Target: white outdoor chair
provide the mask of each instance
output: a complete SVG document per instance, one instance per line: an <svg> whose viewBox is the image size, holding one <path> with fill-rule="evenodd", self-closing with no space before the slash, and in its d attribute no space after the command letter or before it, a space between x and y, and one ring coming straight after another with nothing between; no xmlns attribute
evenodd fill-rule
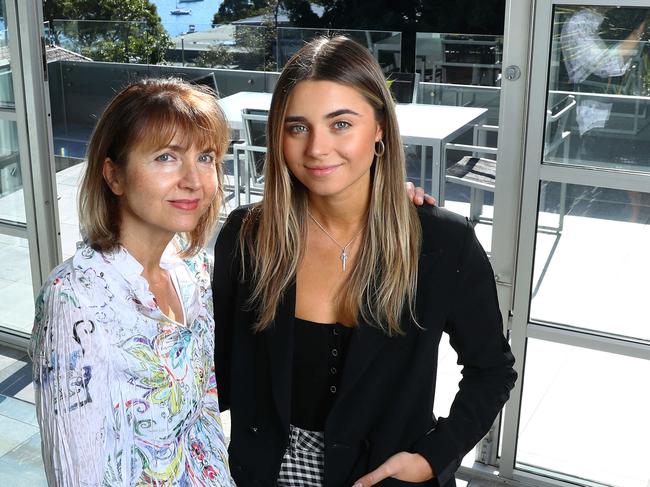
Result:
<svg viewBox="0 0 650 487"><path fill-rule="evenodd" d="M248 109L242 109L242 119L244 126L244 143L233 145L233 166L235 201L236 206L240 205L241 181L243 181L246 205L251 202L251 194L262 194L264 183L264 170L267 150L266 145L266 130L268 122L268 110ZM241 179L239 170L240 154L244 156L243 173Z"/></svg>
<svg viewBox="0 0 650 487"><path fill-rule="evenodd" d="M491 223L491 218L481 217L485 191L494 192L495 188L497 148L469 144L447 143L444 150L455 150L471 152L474 154L465 156L446 170L445 181L465 186L470 188L470 220L474 225L479 222ZM555 154L562 145L565 159L568 155L570 130L565 130L571 111L576 107L576 101L574 95L567 95L547 111L546 126L546 143L544 149L545 156ZM559 223L557 229L540 225L539 229L556 233L562 233L565 212L566 190L566 184L562 183L560 193ZM476 127L476 132L498 132L498 126L488 125L481 125ZM486 154L494 156L490 158L481 157Z"/></svg>

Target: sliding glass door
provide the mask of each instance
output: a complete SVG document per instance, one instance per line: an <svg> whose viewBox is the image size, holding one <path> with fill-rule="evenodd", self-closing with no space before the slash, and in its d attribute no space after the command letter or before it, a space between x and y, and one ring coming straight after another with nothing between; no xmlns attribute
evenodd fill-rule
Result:
<svg viewBox="0 0 650 487"><path fill-rule="evenodd" d="M647 406L650 402L650 327L648 316L647 280L650 273L650 73L648 37L650 30L650 8L647 2L577 2L538 0L535 5L534 26L517 268L511 335L521 378L505 416L502 475L543 486L563 481L581 485L644 487L650 484L647 441L650 435Z"/></svg>
<svg viewBox="0 0 650 487"><path fill-rule="evenodd" d="M0 0L0 340L24 347L32 327L34 294L59 257L56 206L52 182L49 118L49 102L47 98L47 81L44 69L42 34L41 1Z"/></svg>

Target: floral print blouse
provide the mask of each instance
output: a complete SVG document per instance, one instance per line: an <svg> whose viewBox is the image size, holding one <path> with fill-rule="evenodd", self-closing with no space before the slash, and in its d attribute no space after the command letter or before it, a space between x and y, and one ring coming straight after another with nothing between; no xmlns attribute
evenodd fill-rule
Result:
<svg viewBox="0 0 650 487"><path fill-rule="evenodd" d="M183 324L170 320L159 308L145 278L141 276L142 266L123 248L103 253L82 244L75 254L52 272L37 298L35 323L31 344L38 420L41 428L43 458L48 482L52 486L234 486L228 467L225 440L221 425L213 363L214 331L208 261L204 253L184 261L175 254L180 242L173 240L161 260L161 266L168 271L183 307Z"/></svg>

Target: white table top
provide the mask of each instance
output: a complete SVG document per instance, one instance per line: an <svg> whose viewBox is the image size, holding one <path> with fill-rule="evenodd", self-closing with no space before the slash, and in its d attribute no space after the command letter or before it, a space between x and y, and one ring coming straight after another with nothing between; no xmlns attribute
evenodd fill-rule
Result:
<svg viewBox="0 0 650 487"><path fill-rule="evenodd" d="M430 145L434 142L445 140L468 125L476 122L487 113L487 108L460 107L439 105L417 104L397 104L397 115L401 136L405 143L420 145ZM223 98L219 102L232 128L242 130L241 110L245 108L269 110L272 93L246 92L239 92Z"/></svg>

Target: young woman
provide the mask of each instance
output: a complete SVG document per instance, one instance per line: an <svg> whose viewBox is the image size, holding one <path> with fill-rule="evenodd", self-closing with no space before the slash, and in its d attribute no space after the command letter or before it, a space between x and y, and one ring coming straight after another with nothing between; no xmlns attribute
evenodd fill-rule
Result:
<svg viewBox="0 0 650 487"><path fill-rule="evenodd" d="M431 205L416 209L404 193L404 157L393 102L380 68L367 50L345 37L315 40L300 50L285 66L273 95L268 126L268 149L264 200L258 205L233 212L219 235L215 251L216 368L222 407L231 409L232 430L229 450L233 476L239 487L258 485L342 486L395 485L454 485L454 474L464 455L480 440L507 399L516 378L514 360L504 336L492 269L467 220ZM447 419L433 417L438 345L442 332L447 332L463 366L463 378Z"/></svg>
<svg viewBox="0 0 650 487"><path fill-rule="evenodd" d="M38 296L31 349L44 463L49 485L58 487L159 485L172 486L232 486L219 412L213 363L214 320L212 315L208 260L202 248L217 218L221 201L222 159L230 132L213 92L176 79L139 81L117 95L102 114L90 141L87 166L79 193L79 216L86 239L73 256L53 270Z"/></svg>

